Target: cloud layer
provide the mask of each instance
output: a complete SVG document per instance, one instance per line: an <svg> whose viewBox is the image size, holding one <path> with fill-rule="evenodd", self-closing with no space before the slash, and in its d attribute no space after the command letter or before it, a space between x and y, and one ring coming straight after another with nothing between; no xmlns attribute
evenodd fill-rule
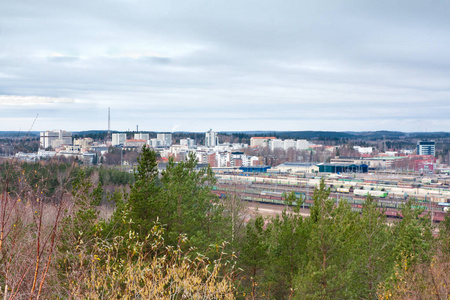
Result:
<svg viewBox="0 0 450 300"><path fill-rule="evenodd" d="M178 130L205 131L211 128L218 130L355 130L448 131L450 108L450 20L448 14L450 3L415 1L262 1L161 1L115 0L104 3L84 0L69 2L46 0L38 1L25 0L21 1L1 1L0 9L0 130L17 130L33 120L38 112L37 130L60 128L71 130L107 129L107 108L111 107L111 127L116 130L134 129L138 123L141 130L169 131L176 126Z"/></svg>

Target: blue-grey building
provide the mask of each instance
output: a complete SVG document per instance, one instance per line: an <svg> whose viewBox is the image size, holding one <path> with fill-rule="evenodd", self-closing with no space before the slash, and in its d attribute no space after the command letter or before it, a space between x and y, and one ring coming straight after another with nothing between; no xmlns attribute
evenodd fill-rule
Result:
<svg viewBox="0 0 450 300"><path fill-rule="evenodd" d="M262 165L258 165L256 166L244 166L240 167L240 171L241 170L244 172L264 173L266 173L269 168L270 170L271 166Z"/></svg>
<svg viewBox="0 0 450 300"><path fill-rule="evenodd" d="M418 141L416 151L417 155L430 155L435 156L435 142L433 141Z"/></svg>
<svg viewBox="0 0 450 300"><path fill-rule="evenodd" d="M329 163L323 163L318 165L319 169L319 172L334 173L367 173L368 171L368 165L364 164L349 164Z"/></svg>

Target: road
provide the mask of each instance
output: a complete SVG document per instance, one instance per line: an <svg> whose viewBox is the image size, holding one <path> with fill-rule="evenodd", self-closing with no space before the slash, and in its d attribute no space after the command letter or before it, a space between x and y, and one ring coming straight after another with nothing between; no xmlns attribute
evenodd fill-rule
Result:
<svg viewBox="0 0 450 300"><path fill-rule="evenodd" d="M248 207L251 213L254 215L273 216L280 215L281 213L285 208L285 207L286 206L263 203L253 202L246 202L248 203ZM301 208L300 213L302 216L309 217L310 214L308 209L302 209Z"/></svg>

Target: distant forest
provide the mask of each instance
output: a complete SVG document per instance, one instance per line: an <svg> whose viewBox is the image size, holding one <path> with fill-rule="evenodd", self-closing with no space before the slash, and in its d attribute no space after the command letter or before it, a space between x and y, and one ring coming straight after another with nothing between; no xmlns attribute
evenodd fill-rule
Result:
<svg viewBox="0 0 450 300"><path fill-rule="evenodd" d="M411 132L411 133L395 131L364 131L358 132L322 131L224 131L217 133L222 136L236 136L248 139L253 136L272 136L283 139L308 139L327 140L332 139L363 140L396 139L441 139L450 138L450 132ZM73 131L74 138L89 137L101 140L107 137L107 130L90 130L88 131ZM6 138L23 137L27 136L34 137L39 137L39 131L32 131L28 132L22 131L0 131L0 137ZM204 132L173 132L173 137L177 139L190 137L199 140L204 138ZM155 138L158 132L154 131L138 131L142 133L149 133L151 138ZM127 131L128 138L131 138L136 131ZM117 133L121 131L112 131L112 133Z"/></svg>

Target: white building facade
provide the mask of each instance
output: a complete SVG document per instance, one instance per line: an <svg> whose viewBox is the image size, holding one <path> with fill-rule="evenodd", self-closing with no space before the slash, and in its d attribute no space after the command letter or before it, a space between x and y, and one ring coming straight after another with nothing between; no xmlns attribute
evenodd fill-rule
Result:
<svg viewBox="0 0 450 300"><path fill-rule="evenodd" d="M208 147L214 147L218 145L219 144L218 137L216 132L212 131L212 129L210 129L205 135L205 146Z"/></svg>
<svg viewBox="0 0 450 300"><path fill-rule="evenodd" d="M144 140L148 141L150 138L149 139L149 134L147 133L135 133L134 135L134 139L137 140Z"/></svg>
<svg viewBox="0 0 450 300"><path fill-rule="evenodd" d="M161 141L162 146L171 146L172 144L172 134L170 133L160 133L158 134L157 135L157 140Z"/></svg>
<svg viewBox="0 0 450 300"><path fill-rule="evenodd" d="M195 143L195 140L193 139L187 138L185 139L180 139L180 145L183 146L190 147L194 147Z"/></svg>
<svg viewBox="0 0 450 300"><path fill-rule="evenodd" d="M112 146L124 145L124 144L126 140L126 133L113 133L112 136Z"/></svg>
<svg viewBox="0 0 450 300"><path fill-rule="evenodd" d="M50 131L40 132L40 144L43 149L49 148L50 147L57 148L63 145L72 145L72 133L67 131L61 130L55 131L57 130L53 131Z"/></svg>

